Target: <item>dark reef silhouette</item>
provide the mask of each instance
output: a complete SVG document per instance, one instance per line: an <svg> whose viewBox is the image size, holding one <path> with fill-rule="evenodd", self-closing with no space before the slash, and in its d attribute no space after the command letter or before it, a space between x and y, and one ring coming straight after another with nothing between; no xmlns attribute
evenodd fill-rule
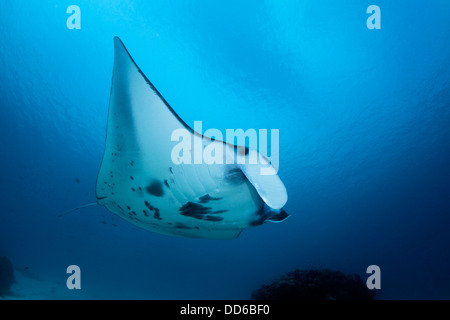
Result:
<svg viewBox="0 0 450 320"><path fill-rule="evenodd" d="M282 276L268 285L264 285L259 289L253 292L251 298L253 300L373 300L375 293L367 288L365 284L358 275L347 275L339 271L323 270L301 270L297 269Z"/></svg>
<svg viewBox="0 0 450 320"><path fill-rule="evenodd" d="M0 297L2 297L8 294L11 287L14 282L14 270L11 262L8 258L4 257L0 257Z"/></svg>

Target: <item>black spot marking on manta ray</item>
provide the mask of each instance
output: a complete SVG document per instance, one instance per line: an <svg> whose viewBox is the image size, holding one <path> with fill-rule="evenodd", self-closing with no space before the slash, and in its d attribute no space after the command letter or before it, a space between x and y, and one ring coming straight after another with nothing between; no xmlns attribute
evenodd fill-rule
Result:
<svg viewBox="0 0 450 320"><path fill-rule="evenodd" d="M162 220L162 218L160 216L160 212L158 208L155 208L154 216L153 217L158 220Z"/></svg>
<svg viewBox="0 0 450 320"><path fill-rule="evenodd" d="M130 206L127 206L127 209L130 210L131 209Z"/></svg>
<svg viewBox="0 0 450 320"><path fill-rule="evenodd" d="M131 178L129 179L134 180L134 177L132 176L129 177Z"/></svg>
<svg viewBox="0 0 450 320"><path fill-rule="evenodd" d="M219 214L224 213L229 211L227 210L218 210L210 213L213 214Z"/></svg>
<svg viewBox="0 0 450 320"><path fill-rule="evenodd" d="M186 204L181 207L179 211L181 211L180 214L184 216L190 217L201 220L204 219L210 221L221 221L224 219L220 217L207 216L209 215L207 214L218 214L223 213L229 211L227 210L220 210L212 212L210 207L206 207L202 205L197 203L187 202Z"/></svg>
<svg viewBox="0 0 450 320"><path fill-rule="evenodd" d="M192 229L184 224L180 223L176 223L174 227L176 229Z"/></svg>
<svg viewBox="0 0 450 320"><path fill-rule="evenodd" d="M226 212L229 210L220 210L212 212L210 207L206 207L200 204L189 202L188 202L180 208L181 214L180 212L181 215L201 220L214 221L221 221L224 219L221 217L207 215L210 214L217 214Z"/></svg>
<svg viewBox="0 0 450 320"><path fill-rule="evenodd" d="M202 203L208 203L210 201L215 201L220 200L223 198L218 198L212 197L208 194L205 194L205 195L199 198L201 204Z"/></svg>
<svg viewBox="0 0 450 320"><path fill-rule="evenodd" d="M132 192L135 192L136 191L135 188L131 188Z"/></svg>
<svg viewBox="0 0 450 320"><path fill-rule="evenodd" d="M144 203L147 208L152 211L154 211L154 207L147 201L144 202Z"/></svg>
<svg viewBox="0 0 450 320"><path fill-rule="evenodd" d="M185 216L196 219L201 220L203 219L205 215L201 214L188 214L190 215L182 213L183 216Z"/></svg>
<svg viewBox="0 0 450 320"><path fill-rule="evenodd" d="M171 174L173 174L173 170L172 167L169 167L169 170Z"/></svg>
<svg viewBox="0 0 450 320"><path fill-rule="evenodd" d="M204 217L205 220L210 221L216 222L224 220L223 219L222 217L212 216L208 216L208 215Z"/></svg>
<svg viewBox="0 0 450 320"><path fill-rule="evenodd" d="M144 215L147 217L149 216L146 210L143 210Z"/></svg>
<svg viewBox="0 0 450 320"><path fill-rule="evenodd" d="M137 216L136 212L135 211L131 211L133 215Z"/></svg>
<svg viewBox="0 0 450 320"><path fill-rule="evenodd" d="M164 183L166 187L170 189L170 187L167 180L164 180Z"/></svg>
<svg viewBox="0 0 450 320"><path fill-rule="evenodd" d="M195 217L199 215L201 216L202 215L211 213L211 209L212 208L203 206L203 205L191 202L188 202L180 208L181 214L182 215L184 216Z"/></svg>
<svg viewBox="0 0 450 320"><path fill-rule="evenodd" d="M225 178L226 182L233 185L239 185L246 181L246 179L247 179L242 171L238 168L233 168L226 173Z"/></svg>
<svg viewBox="0 0 450 320"><path fill-rule="evenodd" d="M131 159L130 166L134 166L134 161L132 160Z"/></svg>
<svg viewBox="0 0 450 320"><path fill-rule="evenodd" d="M153 180L151 184L148 186L146 188L147 193L154 196L160 197L164 195L164 190L163 190L161 182L155 179L156 180Z"/></svg>

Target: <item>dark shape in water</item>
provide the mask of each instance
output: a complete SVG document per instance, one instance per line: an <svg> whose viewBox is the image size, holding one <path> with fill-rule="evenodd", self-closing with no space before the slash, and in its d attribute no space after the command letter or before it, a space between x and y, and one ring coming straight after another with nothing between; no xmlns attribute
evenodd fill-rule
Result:
<svg viewBox="0 0 450 320"><path fill-rule="evenodd" d="M358 275L347 275L339 271L323 270L298 270L290 272L268 285L264 285L259 289L253 292L251 298L253 300L373 300L375 293L367 288L365 284Z"/></svg>
<svg viewBox="0 0 450 320"><path fill-rule="evenodd" d="M15 280L14 277L14 270L11 262L8 258L4 257L0 257L0 297L4 297L8 294L11 287Z"/></svg>

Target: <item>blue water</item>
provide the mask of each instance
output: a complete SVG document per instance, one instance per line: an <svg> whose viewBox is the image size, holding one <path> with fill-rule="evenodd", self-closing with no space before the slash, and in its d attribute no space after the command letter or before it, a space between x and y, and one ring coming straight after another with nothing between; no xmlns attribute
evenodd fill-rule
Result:
<svg viewBox="0 0 450 320"><path fill-rule="evenodd" d="M16 267L25 268L65 290L66 267L75 263L82 269L82 290L68 293L71 298L144 299L247 299L258 286L296 268L327 268L366 276L366 268L373 264L380 265L382 286L376 297L387 299L450 298L450 121L450 1L297 1L165 1L161 0L109 1L2 0L0 6L0 256L7 255ZM57 215L80 205L95 202L94 187L103 152L113 61L113 36L120 36L138 65L188 125L202 119L204 128L280 129L280 175L290 195L285 210L293 216L287 221L246 230L234 241L212 241L169 237L142 230L115 216L97 205L58 219ZM381 30L368 30L366 8L373 3L381 7ZM68 30L66 7L74 4L81 8L81 30Z"/></svg>

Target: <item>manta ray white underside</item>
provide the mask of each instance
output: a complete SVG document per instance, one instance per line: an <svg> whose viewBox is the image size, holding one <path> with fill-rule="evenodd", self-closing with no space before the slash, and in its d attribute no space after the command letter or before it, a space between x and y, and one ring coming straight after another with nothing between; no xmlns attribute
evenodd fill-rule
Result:
<svg viewBox="0 0 450 320"><path fill-rule="evenodd" d="M279 222L289 217L282 209L287 200L286 189L276 173L272 175L260 175L260 165L270 166L269 161L259 164L174 164L170 154L175 143L170 140L174 130L182 128L190 131L193 140L200 139L203 148L212 143L221 143L226 148L233 148L239 157L247 157L255 151L206 138L190 129L170 106L138 67L119 38L114 40L115 56L108 119L106 145L96 184L97 203L119 216L142 228L162 234L195 238L220 239L234 239L246 228L260 225L267 221Z"/></svg>

